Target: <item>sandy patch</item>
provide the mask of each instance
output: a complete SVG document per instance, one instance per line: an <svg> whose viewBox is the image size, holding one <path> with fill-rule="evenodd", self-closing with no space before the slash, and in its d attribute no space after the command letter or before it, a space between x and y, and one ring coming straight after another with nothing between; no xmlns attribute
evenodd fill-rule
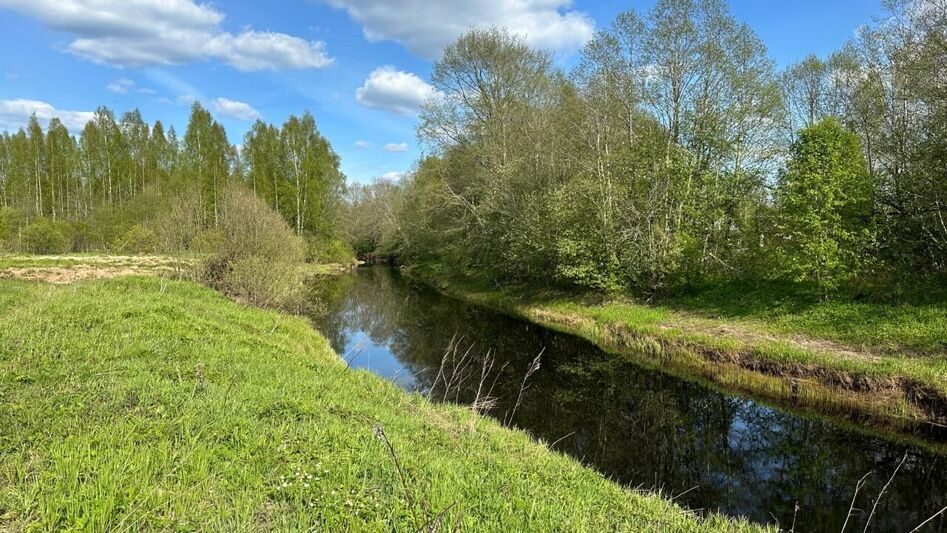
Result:
<svg viewBox="0 0 947 533"><path fill-rule="evenodd" d="M131 266L114 267L85 265L77 265L66 267L44 267L8 268L0 271L0 278L47 282L55 284L66 284L91 279L102 279L133 275L156 276L166 272L173 272L174 268L162 266L145 267Z"/></svg>

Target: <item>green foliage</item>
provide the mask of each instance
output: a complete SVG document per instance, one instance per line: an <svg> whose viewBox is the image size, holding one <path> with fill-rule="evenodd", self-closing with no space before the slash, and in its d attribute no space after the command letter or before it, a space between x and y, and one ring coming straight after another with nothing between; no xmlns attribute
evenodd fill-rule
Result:
<svg viewBox="0 0 947 533"><path fill-rule="evenodd" d="M62 254L70 251L72 246L69 224L44 218L36 220L22 229L22 247L26 252L38 254Z"/></svg>
<svg viewBox="0 0 947 533"><path fill-rule="evenodd" d="M945 273L947 202L944 169L947 108L932 75L943 55L947 17L925 0L890 2L891 15L828 58L808 57L779 75L758 36L731 16L725 3L661 0L646 14L627 11L589 42L571 73L557 72L545 55L499 29L470 31L448 47L432 73L432 84L442 97L426 104L417 132L430 150L411 175L395 186L381 182L351 193L350 241L358 252L393 250L409 263L436 263L457 273L481 272L497 286L522 283L663 296L695 284L764 278L811 279L825 296L845 281L902 275L921 281ZM903 101L913 112L902 114L892 101Z"/></svg>
<svg viewBox="0 0 947 533"><path fill-rule="evenodd" d="M344 186L344 178L339 169L340 160L326 139L319 133L313 116L307 112L300 117L290 116L280 129L257 120L245 138L243 148L246 165L246 181L248 186L292 226L297 234L318 241L329 242L341 234L337 226Z"/></svg>
<svg viewBox="0 0 947 533"><path fill-rule="evenodd" d="M23 220L20 212L15 209L8 207L2 207L0 210L0 244L5 243L6 248L12 248L15 244L18 232Z"/></svg>
<svg viewBox="0 0 947 533"><path fill-rule="evenodd" d="M181 157L185 175L195 186L193 191L197 193L202 210L202 225L215 225L219 222L222 191L230 180L230 162L228 158L232 149L228 142L223 126L214 120L209 112L195 101L192 106L187 129L184 137Z"/></svg>
<svg viewBox="0 0 947 533"><path fill-rule="evenodd" d="M77 235L72 246L76 251L115 250L125 253L161 251L168 253L186 252L198 247L197 238L219 225L224 193L233 182L246 181L247 186L292 225L296 233L328 247L324 252L344 263L352 258L337 243L343 234L338 226L345 178L339 170L339 160L326 139L319 134L311 114L290 118L281 129L258 123L247 137L245 161L229 143L224 129L200 103L193 104L185 137L179 140L173 128L166 130L159 121L150 128L136 109L123 114L118 121L113 111L101 106L76 140L58 119L52 118L45 133L35 116L16 134L0 133L0 241L8 249L19 248L18 221L45 218L69 223Z"/></svg>
<svg viewBox="0 0 947 533"><path fill-rule="evenodd" d="M498 282L556 283L595 290L638 290L650 294L667 292L687 283L746 271L746 259L759 245L759 206L766 201L765 173L774 144L762 125L776 121L781 106L774 68L758 38L733 20L721 4L663 1L644 19L629 11L588 45L570 77L554 71L547 57L500 30L474 31L458 39L435 67L432 83L445 97L426 106L418 133L435 150L386 205L395 215L399 250L411 261L439 261L456 270L483 270ZM365 207L376 200L359 198Z"/></svg>
<svg viewBox="0 0 947 533"><path fill-rule="evenodd" d="M792 156L776 194L776 203L779 214L778 228L787 262L786 268L793 277L814 281L825 296L842 281L859 272L874 237L872 222L872 197L873 185L866 169L857 136L843 127L835 119L826 119L801 131L792 149Z"/></svg>
<svg viewBox="0 0 947 533"><path fill-rule="evenodd" d="M319 241L312 239L308 239L306 243L306 261L318 264L334 263L345 264L349 263L355 255L355 253L351 246L344 240L336 238L337 239L323 240Z"/></svg>
<svg viewBox="0 0 947 533"><path fill-rule="evenodd" d="M222 196L219 208L219 222L217 228L219 239L202 268L201 278L211 286L235 298L263 307L294 308L300 306L303 293L303 273L301 267L305 260L305 244L302 238L295 235L283 219L250 191L240 186L231 186Z"/></svg>
<svg viewBox="0 0 947 533"><path fill-rule="evenodd" d="M121 253L154 253L157 249L157 237L155 233L152 229L140 224L134 224L117 239L112 244L112 249Z"/></svg>

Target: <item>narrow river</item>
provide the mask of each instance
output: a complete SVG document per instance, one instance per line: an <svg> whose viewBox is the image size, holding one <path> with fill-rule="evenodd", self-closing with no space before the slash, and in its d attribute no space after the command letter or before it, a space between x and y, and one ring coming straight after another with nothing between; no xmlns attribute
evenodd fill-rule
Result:
<svg viewBox="0 0 947 533"><path fill-rule="evenodd" d="M492 416L523 429L624 485L659 490L692 510L714 510L790 529L795 520L795 531L841 531L857 484L866 475L846 530L861 532L877 496L903 459L903 464L876 506L870 531L909 531L947 505L947 456L846 429L832 422L793 414L636 366L623 358L609 355L588 342L450 299L403 279L394 269L362 268L355 274L324 279L316 289L325 308L313 318L335 347L354 367L367 369L389 379L406 389L420 391L436 399L471 404L478 392L492 389ZM947 531L947 517L940 515L921 531ZM480 387L484 361L494 361L484 387ZM524 377L538 355L540 365L523 386Z"/></svg>

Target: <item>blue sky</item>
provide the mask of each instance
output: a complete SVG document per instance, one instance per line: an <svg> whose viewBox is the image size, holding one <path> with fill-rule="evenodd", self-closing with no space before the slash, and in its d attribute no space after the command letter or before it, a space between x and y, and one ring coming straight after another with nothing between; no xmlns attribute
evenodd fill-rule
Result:
<svg viewBox="0 0 947 533"><path fill-rule="evenodd" d="M255 116L280 125L289 114L310 110L342 159L343 171L354 181L366 182L376 177L408 171L419 154L414 131L416 103L425 97L432 63L443 46L473 24L495 24L522 31L532 44L555 50L560 64L567 65L593 28L606 28L620 11L631 8L646 12L654 0L607 1L523 0L278 0L270 2L219 0L209 3L196 0L0 0L0 117L0 130L18 128L34 110L41 119L51 114L66 117L66 124L77 128L99 104L109 106L118 113L138 107L149 122L159 119L184 133L190 100L199 99L225 126L232 142L239 143ZM730 8L737 19L750 25L761 38L780 67L811 53L827 55L852 37L857 28L883 13L878 0L732 0Z"/></svg>

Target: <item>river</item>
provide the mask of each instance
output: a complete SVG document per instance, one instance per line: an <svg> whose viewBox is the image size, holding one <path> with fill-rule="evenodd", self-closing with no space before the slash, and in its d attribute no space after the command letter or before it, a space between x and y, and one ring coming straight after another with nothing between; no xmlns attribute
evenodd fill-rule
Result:
<svg viewBox="0 0 947 533"><path fill-rule="evenodd" d="M862 531L875 500L900 463L901 467L878 503L870 523L872 531L909 531L947 505L947 456L923 448L849 429L832 421L795 414L638 366L624 358L607 354L586 341L447 298L386 268L362 268L353 274L323 278L315 289L324 308L312 318L350 365L379 374L407 390L418 391L435 399L470 404L478 397L490 416L522 429L626 486L660 490L683 506L698 511L713 510L763 523L776 523L788 531L795 521L795 531L840 531L845 523L856 486L864 476L846 531ZM922 531L947 531L947 515L932 520ZM538 355L538 366L523 384Z"/></svg>

